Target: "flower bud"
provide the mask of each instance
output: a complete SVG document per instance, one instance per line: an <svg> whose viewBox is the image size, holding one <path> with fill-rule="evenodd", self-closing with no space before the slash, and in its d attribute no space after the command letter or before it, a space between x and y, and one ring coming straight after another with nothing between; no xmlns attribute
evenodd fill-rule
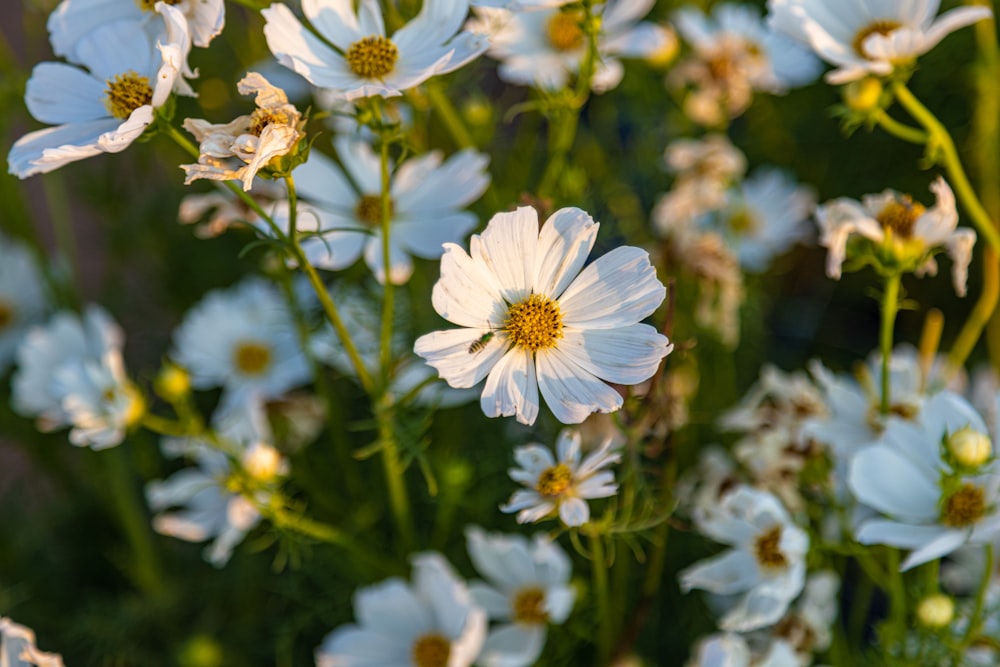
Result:
<svg viewBox="0 0 1000 667"><path fill-rule="evenodd" d="M264 443L257 443L248 449L243 458L243 466L248 475L258 482L265 483L269 482L285 471L286 466L284 458L274 447Z"/></svg>
<svg viewBox="0 0 1000 667"><path fill-rule="evenodd" d="M676 33L670 26L664 26L658 25L656 27L663 36L663 42L660 47L646 56L646 61L652 66L658 68L665 69L674 61L678 54L680 49L680 43Z"/></svg>
<svg viewBox="0 0 1000 667"><path fill-rule="evenodd" d="M882 84L877 78L868 77L863 79L851 82L842 89L843 98L847 107L856 112L868 112L878 108L883 90Z"/></svg>
<svg viewBox="0 0 1000 667"><path fill-rule="evenodd" d="M936 594L925 597L919 604L917 608L917 617L920 623L926 627L936 629L944 628L950 624L954 616L954 602L951 597L943 594Z"/></svg>
<svg viewBox="0 0 1000 667"><path fill-rule="evenodd" d="M187 395L191 388L190 377L186 370L170 362L166 362L161 369L154 382L154 387L158 395L170 402L175 402Z"/></svg>
<svg viewBox="0 0 1000 667"><path fill-rule="evenodd" d="M988 461L992 455L992 446L989 436L966 426L948 436L947 443L948 451L957 463L968 468L975 468L982 465Z"/></svg>

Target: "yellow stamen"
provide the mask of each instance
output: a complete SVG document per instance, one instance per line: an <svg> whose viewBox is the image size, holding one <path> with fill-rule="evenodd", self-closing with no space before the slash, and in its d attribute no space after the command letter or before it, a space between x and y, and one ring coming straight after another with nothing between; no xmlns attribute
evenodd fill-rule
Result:
<svg viewBox="0 0 1000 667"><path fill-rule="evenodd" d="M578 49L584 44L585 36L580 24L581 16L578 12L558 12L550 19L547 26L547 35L551 46L558 51L565 52Z"/></svg>
<svg viewBox="0 0 1000 667"><path fill-rule="evenodd" d="M548 623L549 616L545 609L545 591L536 586L531 586L518 590L514 597L513 604L513 620L518 623L530 625L543 625Z"/></svg>
<svg viewBox="0 0 1000 667"><path fill-rule="evenodd" d="M876 219L886 231L890 231L900 238L907 239L912 237L914 225L926 209L922 204L912 201L912 198L906 195L900 195L885 205L881 211L877 214Z"/></svg>
<svg viewBox="0 0 1000 667"><path fill-rule="evenodd" d="M433 633L419 637L414 643L411 653L412 660L416 667L447 667L450 651L450 642L440 634Z"/></svg>
<svg viewBox="0 0 1000 667"><path fill-rule="evenodd" d="M358 77L373 79L380 79L392 72L398 59L398 50L394 43L384 36L371 35L353 43L349 48L346 54L346 58L351 71Z"/></svg>
<svg viewBox="0 0 1000 667"><path fill-rule="evenodd" d="M253 341L243 341L236 345L233 354L233 363L237 370L244 374L253 376L262 374L269 366L271 362L271 353L269 347L261 343Z"/></svg>
<svg viewBox="0 0 1000 667"><path fill-rule="evenodd" d="M382 201L380 196L367 194L360 197L355 207L355 216L358 221L372 228L380 228L382 221ZM392 219L394 212L394 204L390 199L389 206L389 218Z"/></svg>
<svg viewBox="0 0 1000 667"><path fill-rule="evenodd" d="M554 497L563 493L571 486L573 474L567 465L560 463L556 465L548 468L541 473L536 484L536 489L542 496Z"/></svg>
<svg viewBox="0 0 1000 667"><path fill-rule="evenodd" d="M251 124L249 129L249 133L259 137L267 126L272 125L292 125L295 120L291 114L287 112L274 109L265 109L257 108L251 115Z"/></svg>
<svg viewBox="0 0 1000 667"><path fill-rule="evenodd" d="M158 0L135 0L136 4L141 10L150 12L155 11L155 5ZM182 0L162 0L169 5L178 5Z"/></svg>
<svg viewBox="0 0 1000 667"><path fill-rule="evenodd" d="M13 323L15 312L13 306L3 300L0 300L0 331L2 331Z"/></svg>
<svg viewBox="0 0 1000 667"><path fill-rule="evenodd" d="M971 483L967 483L949 497L944 504L941 519L945 525L953 527L966 527L975 523L985 515L987 509L985 495L983 489Z"/></svg>
<svg viewBox="0 0 1000 667"><path fill-rule="evenodd" d="M152 103L153 90L150 85L148 77L142 76L132 70L116 76L112 79L107 81L106 95L104 100L106 108L113 117L124 120L128 118L134 110Z"/></svg>
<svg viewBox="0 0 1000 667"><path fill-rule="evenodd" d="M759 564L766 569L775 569L787 566L787 559L780 549L780 544L782 532L782 527L778 524L766 532L757 536L754 541L754 554Z"/></svg>
<svg viewBox="0 0 1000 667"><path fill-rule="evenodd" d="M533 293L523 300L509 307L504 324L504 329L514 345L526 348L532 352L544 349L555 347L557 340L563 337L563 328L561 312L556 302L544 296Z"/></svg>

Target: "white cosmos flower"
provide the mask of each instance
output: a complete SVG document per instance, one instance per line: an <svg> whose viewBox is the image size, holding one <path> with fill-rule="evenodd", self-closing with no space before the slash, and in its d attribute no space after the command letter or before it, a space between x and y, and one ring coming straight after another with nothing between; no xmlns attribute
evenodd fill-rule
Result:
<svg viewBox="0 0 1000 667"><path fill-rule="evenodd" d="M901 64L909 63L935 46L951 32L992 15L988 7L960 7L945 13L935 19L941 0L865 0L858 2L844 2L840 0L768 0L769 20L771 26L809 45L818 55L837 68L825 76L828 83L841 84L872 74L883 76L890 74Z"/></svg>
<svg viewBox="0 0 1000 667"><path fill-rule="evenodd" d="M458 578L446 560L440 554L427 552L413 556L413 583L409 584L398 578L391 578L378 584L360 589L354 595L353 603L357 624L343 626L328 634L316 652L316 667L370 667L376 665L431 667L470 667L479 654L486 635L486 613L474 601L465 583Z"/></svg>
<svg viewBox="0 0 1000 667"><path fill-rule="evenodd" d="M936 196L936 205L928 209L908 196L889 189L879 194L865 195L860 202L846 198L839 198L816 208L816 216L821 232L820 243L828 248L827 275L839 280L843 262L865 252L865 247L850 248L849 241L859 237L870 240L876 252L883 251L889 254L890 258L918 276L937 273L937 265L933 255L942 245L951 258L954 287L959 296L965 296L968 265L971 261L976 232L968 228L957 229L958 217L954 194L943 178L939 177L929 187Z"/></svg>
<svg viewBox="0 0 1000 667"><path fill-rule="evenodd" d="M185 185L202 178L215 180L241 180L244 192L250 190L258 171L268 166L271 161L289 154L305 136L301 114L290 104L284 91L272 85L262 75L250 71L236 86L242 95L254 94L257 109L251 114L243 115L226 124L213 124L201 119L186 118L183 127L194 135L199 144L199 155L197 164L180 165L186 174Z"/></svg>
<svg viewBox="0 0 1000 667"><path fill-rule="evenodd" d="M962 397L949 391L943 391L928 399L916 423L896 421L888 424L879 441L855 454L850 465L848 484L859 501L886 516L865 520L856 530L856 540L863 544L884 544L913 550L901 565L901 571L943 557L967 543L982 544L995 541L1000 534L1000 514L996 503L1000 500L1000 468L992 457L976 469L957 468L950 460L948 438L962 429L969 428L989 441L988 429L980 416Z"/></svg>
<svg viewBox="0 0 1000 667"><path fill-rule="evenodd" d="M728 237L735 246L742 266L748 271L758 273L766 270L774 257L786 251L793 245L808 238L810 234L809 218L815 206L815 194L811 188L798 184L786 171L774 168L762 168L755 171L731 193L726 206L719 214L720 223Z"/></svg>
<svg viewBox="0 0 1000 667"><path fill-rule="evenodd" d="M633 247L619 247L582 268L596 239L599 225L583 210L565 207L552 214L539 231L536 210L522 206L514 212L495 214L484 232L471 238L469 254L455 244L446 244L441 263L441 277L433 289L432 304L444 318L463 327L422 335L413 347L452 387L470 387L487 378L480 402L485 415L493 417L515 415L520 423L533 424L539 412L539 389L556 418L563 423L581 423L591 412L612 412L622 407L622 395L602 381L633 385L651 377L672 347L667 338L639 320L650 315L665 298L665 288L657 278L646 251Z"/></svg>
<svg viewBox="0 0 1000 667"><path fill-rule="evenodd" d="M341 171L332 160L314 151L307 162L295 171L296 187L303 202L298 211L297 230L305 234L301 245L310 263L320 268L338 270L350 266L362 256L378 281L384 283L387 274L383 259L380 159L366 142L341 137L336 142L337 151L347 172ZM442 244L461 241L478 224L477 215L461 209L480 197L491 181L487 172L488 156L467 148L444 160L439 150L409 159L393 169L390 185L390 244L388 278L394 284L404 284L414 271L411 256L437 260L443 251ZM280 225L288 213L280 209L277 213Z"/></svg>
<svg viewBox="0 0 1000 667"><path fill-rule="evenodd" d="M0 234L0 376L7 370L27 330L41 319L48 307L48 298L43 287L45 283L35 259L25 244Z"/></svg>
<svg viewBox="0 0 1000 667"><path fill-rule="evenodd" d="M750 643L743 636L731 632L712 634L700 640L694 650L694 654L685 667L801 667L793 647L783 640L777 639L768 642L764 645L751 647Z"/></svg>
<svg viewBox="0 0 1000 667"><path fill-rule="evenodd" d="M103 309L92 305L87 307L82 318L67 311L58 312L44 327L36 327L29 331L18 351L18 369L13 378L13 408L22 415L38 417L39 428L48 431L71 425L69 437L71 444L101 449L120 444L127 429L143 415L145 402L126 376L121 353L124 334Z"/></svg>
<svg viewBox="0 0 1000 667"><path fill-rule="evenodd" d="M144 23L143 27L155 37L161 37L166 30L166 24L156 8L156 0L137 0L133 2L123 2L119 0L63 0L49 16L47 25L54 53L73 61L79 61L80 43L100 26L124 19ZM205 47L223 30L225 15L224 0L170 0L164 3L175 7L185 19L189 29L191 42L200 47Z"/></svg>
<svg viewBox="0 0 1000 667"><path fill-rule="evenodd" d="M600 447L583 458L581 451L581 436L577 430L565 429L557 436L557 459L548 447L533 444L515 448L514 457L519 467L510 469L508 473L511 479L527 487L514 492L507 504L500 506L501 511L508 513L517 512L518 523L536 522L557 513L566 526L581 526L589 521L590 510L586 500L609 497L616 494L618 488L612 471L603 469L620 460L621 452L609 443Z"/></svg>
<svg viewBox="0 0 1000 667"><path fill-rule="evenodd" d="M223 404L230 405L241 402L250 394L264 399L277 397L292 388L308 381L310 374L308 365L299 345L291 314L280 294L273 286L258 279L250 279L230 289L212 291L187 313L174 335L173 359L190 373L192 386L199 389L207 389L220 386L224 387Z"/></svg>
<svg viewBox="0 0 1000 667"><path fill-rule="evenodd" d="M95 28L77 46L80 63L89 71L64 63L47 62L36 65L28 82L25 99L29 112L38 120L55 126L26 134L14 144L8 156L9 172L21 178L51 171L72 162L104 153L119 153L138 138L153 121L155 111L166 102L174 89L183 94L191 91L181 75L186 63L187 24L178 9L160 2L156 8L167 21L166 41L155 42L138 21L121 20Z"/></svg>
<svg viewBox="0 0 1000 667"><path fill-rule="evenodd" d="M565 11L554 5L515 12L482 6L474 8L477 18L470 22L470 29L490 36L489 56L502 62L497 72L504 81L521 85L535 86L547 91L561 90L569 83L570 77L578 73L587 48L587 39L581 24L584 15L578 10ZM591 84L593 90L600 93L615 88L623 77L624 69L617 57L642 58L657 53L668 44L669 38L665 29L652 23L639 21L653 8L654 0L610 0L594 11L600 15L600 29L597 46L599 56Z"/></svg>
<svg viewBox="0 0 1000 667"><path fill-rule="evenodd" d="M734 547L720 555L698 562L680 573L680 587L685 592L698 588L725 595L739 595L738 599L720 621L720 627L727 631L746 632L773 624L785 614L789 605L802 591L805 581L805 558L809 545L808 535L793 523L782 504L770 493L745 486L739 486L724 496L715 507L703 507L694 517L699 531L715 540Z"/></svg>
<svg viewBox="0 0 1000 667"><path fill-rule="evenodd" d="M266 21L264 32L269 48L281 64L295 71L317 86L338 91L348 100L374 96L390 97L399 95L431 77L458 69L485 51L488 44L482 36L459 31L468 11L468 0L426 0L419 14L390 37L386 35L382 11L377 0L362 0L356 11L351 0L303 0L301 9L319 37L303 25L286 5L277 3L261 12Z"/></svg>
<svg viewBox="0 0 1000 667"><path fill-rule="evenodd" d="M64 663L60 655L41 651L36 646L35 634L30 628L13 622L10 618L0 617L0 664L4 667L63 667Z"/></svg>
<svg viewBox="0 0 1000 667"><path fill-rule="evenodd" d="M271 434L261 402L251 399L232 409L218 411L213 421L217 433L234 449L228 452L205 440L170 438L162 439L161 450L170 458L185 457L196 465L181 469L165 480L148 482L145 491L147 502L154 513L153 528L161 534L192 542L212 541L204 551L204 558L217 567L223 566L231 557L233 549L260 521L261 516L253 502L266 502L269 488L278 483L288 469L287 461L269 443Z"/></svg>
<svg viewBox="0 0 1000 667"><path fill-rule="evenodd" d="M570 585L571 563L565 552L547 536L539 535L532 541L519 535L488 534L480 528L473 526L466 529L467 545L470 557L477 571L486 578L486 582L472 582L470 588L473 599L486 611L490 619L499 622L489 633L477 662L485 667L526 667L535 663L544 648L548 624L562 624L571 612L576 596L575 589Z"/></svg>

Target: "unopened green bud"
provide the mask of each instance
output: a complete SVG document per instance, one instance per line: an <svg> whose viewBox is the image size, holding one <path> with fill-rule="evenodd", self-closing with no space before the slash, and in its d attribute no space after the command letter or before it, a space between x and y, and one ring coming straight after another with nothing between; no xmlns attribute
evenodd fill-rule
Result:
<svg viewBox="0 0 1000 667"><path fill-rule="evenodd" d="M982 465L988 461L992 455L992 444L988 436L967 426L948 436L947 443L948 450L956 462L967 468L975 468Z"/></svg>
<svg viewBox="0 0 1000 667"><path fill-rule="evenodd" d="M954 618L954 602L951 597L943 594L936 594L925 597L919 604L917 608L917 617L920 623L926 627L936 629L940 629L948 626Z"/></svg>
<svg viewBox="0 0 1000 667"><path fill-rule="evenodd" d="M844 101L848 108L857 112L868 112L876 109L879 105L884 85L876 78L868 77L863 79L851 82L845 86L842 91Z"/></svg>

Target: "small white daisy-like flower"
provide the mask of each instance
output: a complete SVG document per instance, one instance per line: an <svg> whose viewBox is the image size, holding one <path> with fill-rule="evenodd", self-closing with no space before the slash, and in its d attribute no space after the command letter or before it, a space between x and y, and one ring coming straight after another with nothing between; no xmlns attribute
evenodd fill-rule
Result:
<svg viewBox="0 0 1000 667"><path fill-rule="evenodd" d="M362 256L380 283L388 280L394 284L404 284L413 272L412 256L436 260L443 252L442 244L460 241L478 224L477 216L463 208L480 197L489 184L486 155L470 149L462 150L443 161L441 152L433 151L407 160L392 171L390 186L390 264L387 271L383 259L380 159L366 142L341 137L336 142L337 151L348 174L344 174L332 160L314 151L307 162L295 171L296 187L302 201L297 217L297 229L304 234L302 248L310 262L319 268L338 270L350 266ZM280 219L288 214L280 209L276 215Z"/></svg>
<svg viewBox="0 0 1000 667"><path fill-rule="evenodd" d="M802 591L805 581L805 558L809 545L808 535L791 520L782 504L770 493L740 485L724 496L717 506L704 508L694 517L699 531L715 540L733 546L730 550L695 564L680 573L680 587L685 592L697 588L725 595L742 594L720 621L720 627L727 631L746 632L773 624L785 614L789 605Z"/></svg>
<svg viewBox="0 0 1000 667"><path fill-rule="evenodd" d="M195 466L182 469L165 480L148 482L145 492L147 501L154 514L153 527L158 533L191 542L200 542L213 539L204 552L205 559L217 567L223 566L231 557L233 548L259 523L261 516L254 503L266 501L269 488L278 483L288 470L287 460L268 442L272 437L261 405L257 400L249 400L234 409L219 411L214 419L216 431L236 450L226 453L205 440L165 438L161 443L162 453L171 458L184 457L194 462Z"/></svg>
<svg viewBox="0 0 1000 667"><path fill-rule="evenodd" d="M634 247L619 247L582 268L596 239L599 225L584 211L574 208L559 209L539 229L536 210L522 206L513 212L494 215L483 234L471 237L471 255L455 244L446 244L441 263L441 277L433 289L432 302L439 315L462 328L430 333L418 338L413 348L453 387L468 388L487 378L480 404L487 417L515 415L519 423L533 424L539 412L539 390L556 418L563 423L580 423L592 412L614 412L622 406L622 396L603 381L634 385L652 376L673 345L650 325L638 323L660 305L666 294L645 251Z"/></svg>
<svg viewBox="0 0 1000 667"><path fill-rule="evenodd" d="M787 37L768 28L757 11L747 6L730 3L722 3L714 6L710 17L691 7L680 9L674 16L674 23L683 40L693 48L693 54L674 68L668 78L668 85L675 87L691 86L691 91L684 103L686 113L695 121L707 125L719 125L743 113L750 104L755 90L781 94L789 88L813 82L819 72L820 64L809 52Z"/></svg>
<svg viewBox="0 0 1000 667"><path fill-rule="evenodd" d="M741 178L746 169L746 157L724 134L710 134L700 139L678 139L668 144L664 156L668 171L676 175L670 191L659 198L651 217L654 225L662 235L668 236L677 228L688 225L704 214L723 208L727 201L727 194L732 186Z"/></svg>
<svg viewBox="0 0 1000 667"><path fill-rule="evenodd" d="M837 68L826 75L826 80L833 84L843 84L871 74L883 76L891 74L899 65L908 64L937 45L947 34L993 15L988 7L959 7L935 18L941 0L886 0L845 3L841 0L768 0L769 22L771 26L810 46L818 55Z"/></svg>
<svg viewBox="0 0 1000 667"><path fill-rule="evenodd" d="M499 508L506 513L517 512L518 523L536 522L557 513L564 524L573 527L587 523L590 518L590 510L586 500L615 496L618 488L612 471L603 469L620 460L621 452L609 444L601 447L584 457L581 452L580 435L576 430L565 429L557 436L557 459L548 447L535 444L515 448L514 457L519 467L508 470L511 479L527 487L514 492L507 504Z"/></svg>
<svg viewBox="0 0 1000 667"><path fill-rule="evenodd" d="M900 566L904 570L943 557L967 543L983 544L995 541L1000 534L1000 514L996 503L1000 500L1000 468L992 456L976 467L965 466L953 450L952 439L969 429L988 440L988 430L981 417L962 397L949 391L942 391L928 400L916 423L898 421L889 423L879 441L855 454L850 465L848 483L857 500L886 516L866 520L856 529L856 540L863 544L884 544L913 550Z"/></svg>
<svg viewBox="0 0 1000 667"><path fill-rule="evenodd" d="M186 63L187 24L178 9L159 2L157 9L167 21L166 39L156 43L137 21L120 21L96 27L79 45L80 62L88 71L68 64L52 62L37 64L28 82L25 100L29 111L37 120L55 126L29 133L15 142L8 156L9 172L21 178L51 171L72 162L104 153L119 153L138 138L153 121L156 109L163 105L175 89L182 93L190 90L181 75Z"/></svg>
<svg viewBox="0 0 1000 667"><path fill-rule="evenodd" d="M4 667L63 667L64 663L60 655L41 651L37 647L34 633L30 628L13 622L10 618L0 617L0 664Z"/></svg>
<svg viewBox="0 0 1000 667"><path fill-rule="evenodd" d="M316 652L316 667L364 667L372 665L411 665L415 667L470 667L479 654L486 636L486 613L474 601L465 583L459 579L442 555L428 552L413 556L413 583L409 584L398 578L391 578L378 584L360 589L355 593L353 601L357 624L343 626L328 634Z"/></svg>
<svg viewBox="0 0 1000 667"><path fill-rule="evenodd" d="M126 376L121 351L124 338L121 330L100 306L88 306L82 318L73 313L59 312L44 326L31 329L18 349L18 369L13 378L13 408L22 415L38 417L39 428L48 431L71 425L69 440L74 445L102 449L120 444L128 427L134 425L143 415L145 406L142 397Z"/></svg>
<svg viewBox="0 0 1000 667"><path fill-rule="evenodd" d="M579 10L565 11L556 5L516 12L475 6L476 18L469 24L472 30L490 35L489 56L501 62L497 72L502 80L515 84L534 86L550 92L565 88L572 76L578 73L587 48L587 38L582 25L583 15ZM650 56L662 50L669 41L667 30L652 23L639 21L652 9L653 0L611 0L596 10L600 17L600 31L597 42L599 56L590 86L598 93L615 88L623 77L624 69L617 57L640 58Z"/></svg>
<svg viewBox="0 0 1000 667"><path fill-rule="evenodd" d="M470 557L476 569L488 581L470 583L472 598L486 611L490 619L499 622L489 633L477 662L485 667L526 667L535 663L544 648L548 624L562 624L571 612L576 596L575 589L570 585L571 563L565 552L547 536L539 535L532 542L520 535L489 534L475 526L466 528L467 545Z"/></svg>
<svg viewBox="0 0 1000 667"><path fill-rule="evenodd" d="M839 592L840 588L840 578L834 571L824 570L809 575L803 592L792 609L772 630L772 634L792 646L799 658L799 665L812 665L815 653L820 653L828 649L832 641L832 629L840 612Z"/></svg>
<svg viewBox="0 0 1000 667"><path fill-rule="evenodd" d="M958 216L954 194L943 178L939 177L929 187L937 198L934 206L928 209L908 196L892 190L886 190L879 194L864 195L861 202L841 197L817 208L816 216L821 232L820 243L828 249L827 275L839 280L844 261L873 248L870 246L849 247L850 240L860 237L868 240L875 246L874 253L888 253L886 258L879 257L877 261L894 262L906 271L913 271L917 276L937 274L937 265L933 255L942 245L953 262L952 273L955 290L959 296L965 296L968 266L971 261L976 232L968 228L957 229Z"/></svg>
<svg viewBox="0 0 1000 667"><path fill-rule="evenodd" d="M182 126L194 135L199 144L200 155L196 164L180 165L186 174L185 184L204 178L215 180L242 180L244 192L250 190L258 171L268 166L271 161L286 155L294 149L305 136L301 114L289 103L284 91L272 85L259 73L249 72L236 86L242 95L254 94L257 108L252 114L241 116L227 124L213 124L201 119L186 118ZM239 166L232 169L233 161Z"/></svg>
<svg viewBox="0 0 1000 667"><path fill-rule="evenodd" d="M277 3L261 12L266 21L264 32L269 48L281 64L298 73L316 86L339 91L348 101L372 96L393 97L433 76L447 73L459 68L485 51L488 45L482 36L459 31L468 11L468 0L426 0L418 16L390 36L386 35L382 11L377 0L362 0L356 11L351 0L305 0L302 4L303 13L317 34L305 27L286 5Z"/></svg>
<svg viewBox="0 0 1000 667"><path fill-rule="evenodd" d="M810 233L809 219L815 205L815 194L811 188L798 184L786 171L774 168L762 168L755 171L731 193L726 206L718 215L720 225L735 246L742 266L748 271L758 273L767 269L774 257L786 251L795 243L807 239Z"/></svg>
<svg viewBox="0 0 1000 667"><path fill-rule="evenodd" d="M701 639L694 649L692 658L686 663L686 667L802 667L792 646L783 640L777 639L765 643L755 642L753 646L741 635L730 632L714 634Z"/></svg>
<svg viewBox="0 0 1000 667"><path fill-rule="evenodd" d="M0 233L0 376L6 371L15 356L17 349L29 327L39 322L48 307L48 298L43 287L45 283L38 265L27 246Z"/></svg>
<svg viewBox="0 0 1000 667"><path fill-rule="evenodd" d="M102 25L124 20L142 22L147 30L158 38L167 29L155 6L156 0L137 0L133 2L123 2L119 0L63 0L50 15L47 25L54 53L74 61L80 61L80 45L88 36ZM165 0L164 4L174 6L185 19L189 29L191 42L200 47L207 47L213 38L221 33L224 26L225 12L224 0Z"/></svg>
<svg viewBox="0 0 1000 667"><path fill-rule="evenodd" d="M250 394L264 399L276 397L308 380L310 376L308 364L300 348L291 313L277 290L261 280L251 279L227 290L215 290L206 295L201 302L189 311L175 333L173 359L190 373L192 386L199 389L207 389L220 386L224 387L223 404L229 405L240 402Z"/></svg>

